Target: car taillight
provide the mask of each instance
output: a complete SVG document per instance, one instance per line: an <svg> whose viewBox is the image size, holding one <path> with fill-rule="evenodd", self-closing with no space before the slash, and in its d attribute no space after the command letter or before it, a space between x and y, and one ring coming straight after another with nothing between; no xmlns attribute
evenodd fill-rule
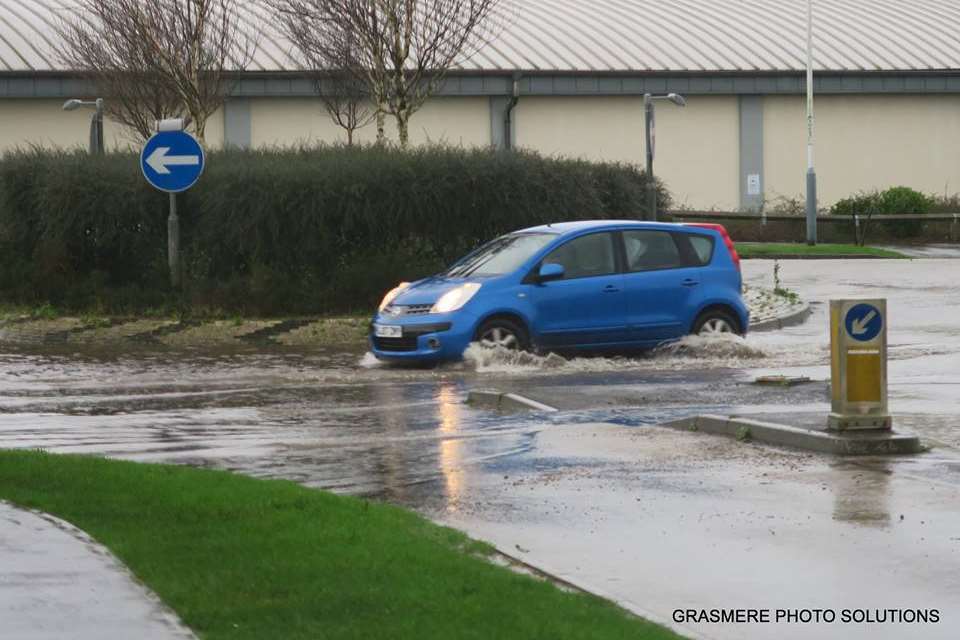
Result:
<svg viewBox="0 0 960 640"><path fill-rule="evenodd" d="M715 223L684 223L688 226L691 226L711 229L717 231L721 236L734 264L741 271L740 257L737 252L733 241L729 234L723 225Z"/></svg>

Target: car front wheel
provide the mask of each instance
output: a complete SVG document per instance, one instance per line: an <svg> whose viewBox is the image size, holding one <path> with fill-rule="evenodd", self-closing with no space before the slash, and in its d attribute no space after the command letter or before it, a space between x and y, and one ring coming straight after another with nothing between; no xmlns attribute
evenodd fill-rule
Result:
<svg viewBox="0 0 960 640"><path fill-rule="evenodd" d="M525 351L529 349L529 339L524 328L513 321L505 318L494 318L483 323L477 332L477 340L482 347L493 348L499 347L510 350Z"/></svg>

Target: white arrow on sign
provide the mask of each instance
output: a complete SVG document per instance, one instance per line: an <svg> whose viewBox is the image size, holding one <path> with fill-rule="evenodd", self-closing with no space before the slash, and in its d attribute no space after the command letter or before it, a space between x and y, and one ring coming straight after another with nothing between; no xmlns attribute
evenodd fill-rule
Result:
<svg viewBox="0 0 960 640"><path fill-rule="evenodd" d="M157 174L163 175L167 175L171 173L167 167L172 166L195 166L200 164L200 156L196 155L174 156L168 156L169 147L157 147L145 161Z"/></svg>
<svg viewBox="0 0 960 640"><path fill-rule="evenodd" d="M859 320L855 319L852 323L852 335L861 335L867 332L867 327L877 314L876 310L872 310L865 316Z"/></svg>

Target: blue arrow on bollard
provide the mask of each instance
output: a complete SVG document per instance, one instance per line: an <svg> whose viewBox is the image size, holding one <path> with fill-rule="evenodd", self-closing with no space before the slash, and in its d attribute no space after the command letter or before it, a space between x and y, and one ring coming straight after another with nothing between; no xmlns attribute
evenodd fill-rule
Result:
<svg viewBox="0 0 960 640"><path fill-rule="evenodd" d="M847 312L845 320L846 331L853 339L864 342L871 341L879 335L883 326L883 317L878 308L870 304L863 303L854 306Z"/></svg>
<svg viewBox="0 0 960 640"><path fill-rule="evenodd" d="M163 131L155 134L147 141L142 150L140 158L142 172L149 183L159 190L170 193L178 193L187 190L196 183L203 171L205 164L205 155L202 147L192 135L183 131Z"/></svg>

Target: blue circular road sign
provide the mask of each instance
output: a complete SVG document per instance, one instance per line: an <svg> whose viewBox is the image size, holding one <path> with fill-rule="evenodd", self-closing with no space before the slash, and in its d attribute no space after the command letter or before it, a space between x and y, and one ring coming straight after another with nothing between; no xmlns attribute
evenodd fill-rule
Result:
<svg viewBox="0 0 960 640"><path fill-rule="evenodd" d="M142 172L149 183L159 190L171 193L183 192L194 185L202 173L205 163L205 154L199 142L190 134L182 131L163 131L155 134L144 145L140 158Z"/></svg>
<svg viewBox="0 0 960 640"><path fill-rule="evenodd" d="M862 303L856 305L849 309L845 317L845 327L849 336L856 340L866 342L875 339L881 332L883 325L883 318L879 309L871 304Z"/></svg>

